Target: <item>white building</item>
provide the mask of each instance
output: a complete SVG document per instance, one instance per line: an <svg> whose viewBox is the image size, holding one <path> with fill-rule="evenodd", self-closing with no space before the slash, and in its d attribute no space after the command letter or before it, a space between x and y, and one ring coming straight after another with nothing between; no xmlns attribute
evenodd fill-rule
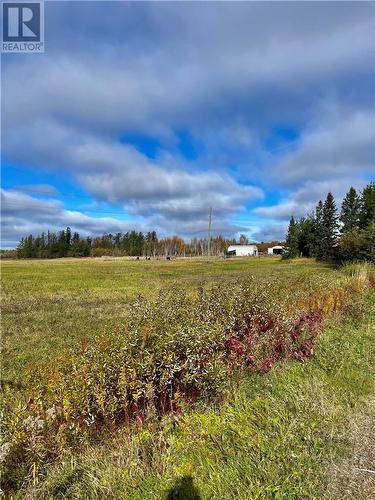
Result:
<svg viewBox="0 0 375 500"><path fill-rule="evenodd" d="M227 250L227 255L240 256L257 256L258 254L258 249L256 245L230 245Z"/></svg>
<svg viewBox="0 0 375 500"><path fill-rule="evenodd" d="M283 253L283 251L284 247L280 245L276 245L276 246L268 248L268 255L278 255Z"/></svg>

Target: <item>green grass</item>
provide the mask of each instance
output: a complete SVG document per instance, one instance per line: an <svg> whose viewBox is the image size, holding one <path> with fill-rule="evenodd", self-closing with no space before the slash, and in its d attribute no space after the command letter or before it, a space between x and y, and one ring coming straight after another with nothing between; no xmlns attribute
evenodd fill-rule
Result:
<svg viewBox="0 0 375 500"><path fill-rule="evenodd" d="M340 460L349 453L346 432L347 422L360 411L365 400L374 392L375 342L373 315L375 311L375 296L373 292L368 298L364 319L357 321L343 317L328 329L318 342L315 357L304 363L282 363L266 376L246 375L230 392L225 403L217 407L203 407L186 413L176 426L168 419L163 420L158 429L150 427L140 428L136 434L124 430L102 445L91 446L79 455L67 455L60 464L51 467L46 479L41 484L27 490L31 498L98 498L149 499L172 498L232 499L271 499L333 498L327 490L332 463L340 464Z"/></svg>
<svg viewBox="0 0 375 500"><path fill-rule="evenodd" d="M220 403L201 402L192 407L186 404L183 415L178 421L167 415L160 420L151 417L145 424L133 424L102 435L99 442L84 444L74 451L66 450L58 460L41 468L31 467L15 498L83 498L157 499L161 498L264 499L331 498L327 492L333 462L337 464L349 453L346 432L347 422L360 411L365 401L374 393L375 349L374 321L375 293L371 291L364 305L359 298L348 315L335 318L318 341L314 357L304 362L281 362L267 375L241 373L226 382ZM336 282L338 276L343 276L340 270L308 260L285 262L277 258L264 259L180 259L169 262L162 260L148 261L95 259L43 261L8 261L2 263L3 301L3 379L14 382L21 378L27 363L58 358L61 351L78 343L81 337L93 338L107 329L120 328L129 321L129 305L139 293L152 300L160 290L177 285L193 293L199 285L221 284L253 277L257 283L268 283L275 298L285 293L283 305L297 299L297 294L308 294L310 283Z"/></svg>
<svg viewBox="0 0 375 500"><path fill-rule="evenodd" d="M106 328L126 324L129 302L139 294L154 298L160 289L178 282L179 286L194 290L199 284L224 283L229 278L245 278L252 275L259 280L273 279L277 283L295 279L301 279L310 274L335 274L335 270L322 264L318 265L311 261L303 260L287 264L279 258L249 259L178 259L170 261L158 260L147 261L122 258L114 260L93 259L23 260L2 262L2 296L3 376L6 380L16 380L27 364L56 356L67 346L72 346L82 337L94 337Z"/></svg>

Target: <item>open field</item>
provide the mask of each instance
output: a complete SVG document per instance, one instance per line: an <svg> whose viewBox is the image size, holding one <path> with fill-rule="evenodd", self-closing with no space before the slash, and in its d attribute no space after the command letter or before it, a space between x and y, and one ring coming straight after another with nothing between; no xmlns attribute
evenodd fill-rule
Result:
<svg viewBox="0 0 375 500"><path fill-rule="evenodd" d="M317 265L307 260L296 263L287 264L277 257L260 259L188 259L140 261L124 258L114 260L94 259L23 260L2 262L3 302L2 324L3 328L4 377L14 379L26 363L45 359L57 354L64 346L73 345L81 337L94 336L105 328L126 322L129 302L139 294L154 298L163 287L170 287L175 284L192 290L200 284L225 283L227 279L245 279L251 275L261 280L271 279L278 283L311 275L333 275L336 271L323 264Z"/></svg>
<svg viewBox="0 0 375 500"><path fill-rule="evenodd" d="M42 261L8 261L2 263L3 297L3 377L5 390L7 465L4 488L19 498L238 498L344 498L351 462L349 445L359 437L346 434L346 425L364 411L365 400L374 394L374 295L368 278L374 274L369 265L338 269L306 259L286 263L278 258L260 259L187 259L143 261L94 259ZM349 480L353 498L368 498L372 483ZM370 453L364 453L359 462L362 467L372 468ZM360 428L362 439L366 440L366 429Z"/></svg>

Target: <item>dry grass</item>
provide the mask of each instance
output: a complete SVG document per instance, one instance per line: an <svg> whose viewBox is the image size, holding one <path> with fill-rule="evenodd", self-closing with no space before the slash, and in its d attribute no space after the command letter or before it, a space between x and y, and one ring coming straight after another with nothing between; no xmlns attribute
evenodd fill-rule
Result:
<svg viewBox="0 0 375 500"><path fill-rule="evenodd" d="M375 498L375 399L370 399L361 411L355 413L351 418L348 425L346 437L350 447L350 452L349 457L333 466L331 470L331 480L328 489L328 498L336 500L370 500Z"/></svg>

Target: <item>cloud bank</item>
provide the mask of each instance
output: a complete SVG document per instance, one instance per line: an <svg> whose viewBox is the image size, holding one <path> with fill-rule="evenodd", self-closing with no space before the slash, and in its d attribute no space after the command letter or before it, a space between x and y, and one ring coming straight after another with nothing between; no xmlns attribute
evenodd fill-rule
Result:
<svg viewBox="0 0 375 500"><path fill-rule="evenodd" d="M354 2L300 3L122 3L49 2L46 6L47 49L44 55L4 56L2 80L3 95L2 124L3 163L20 171L26 180L18 180L10 167L6 202L17 203L21 213L5 220L5 241L12 242L32 230L67 222L70 217L85 232L124 227L124 220L84 214L84 207L67 205L65 195L72 185L95 204L104 203L123 213L127 223L168 233L179 233L189 236L203 233L210 205L215 209L215 232L248 232L251 237L275 239L291 214L304 215L329 188L340 198L351 184L360 187L368 181L375 167L374 27L375 4ZM57 179L49 192L42 172ZM29 172L38 172L38 182L30 189ZM235 223L240 213L242 224ZM264 228L250 233L255 226Z"/></svg>

